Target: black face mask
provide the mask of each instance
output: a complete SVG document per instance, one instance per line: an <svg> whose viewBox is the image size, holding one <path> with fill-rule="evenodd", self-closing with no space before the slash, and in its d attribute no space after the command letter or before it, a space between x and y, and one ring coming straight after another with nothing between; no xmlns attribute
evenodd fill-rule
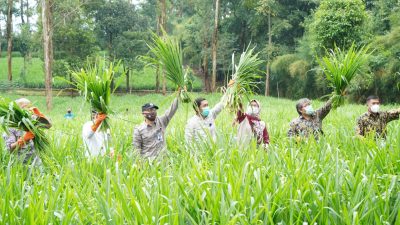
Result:
<svg viewBox="0 0 400 225"><path fill-rule="evenodd" d="M149 120L150 121L155 121L156 117L157 117L157 113L155 112L151 112L153 113L149 113L145 114L145 118Z"/></svg>
<svg viewBox="0 0 400 225"><path fill-rule="evenodd" d="M68 114L71 114L71 111L67 111Z"/></svg>

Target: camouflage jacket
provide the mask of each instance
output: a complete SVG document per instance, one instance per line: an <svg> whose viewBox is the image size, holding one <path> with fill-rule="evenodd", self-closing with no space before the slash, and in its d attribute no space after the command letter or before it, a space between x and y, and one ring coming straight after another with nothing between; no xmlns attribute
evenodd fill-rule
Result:
<svg viewBox="0 0 400 225"><path fill-rule="evenodd" d="M302 116L300 116L297 118L291 121L290 126L290 128L288 132L288 137L298 136L303 137L309 137L312 133L317 140L318 138L320 133L323 133L322 128L322 120L327 116L330 111L332 107L332 101L330 100L326 102L324 106L315 111L314 115L308 120Z"/></svg>
<svg viewBox="0 0 400 225"><path fill-rule="evenodd" d="M366 136L370 133L375 131L375 137L379 137L386 138L386 129L387 123L391 122L391 121L399 119L400 109L396 109L398 110L393 110L380 112L376 113L367 112L363 114L359 117L357 121L356 132L357 135Z"/></svg>

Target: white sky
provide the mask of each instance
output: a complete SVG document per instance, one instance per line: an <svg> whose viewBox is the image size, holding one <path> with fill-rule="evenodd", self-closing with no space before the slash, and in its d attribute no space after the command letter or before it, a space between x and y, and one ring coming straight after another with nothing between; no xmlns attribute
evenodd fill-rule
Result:
<svg viewBox="0 0 400 225"><path fill-rule="evenodd" d="M13 32L15 33L19 33L20 29L21 22L21 18L22 17L13 15ZM30 16L30 20L31 28L34 30L36 30L36 23L38 19L38 15L37 14ZM0 15L0 23L1 31L4 35L6 28L6 22L4 17L7 15ZM29 0L29 4L30 8L35 7L37 6L38 2L37 0ZM146 0L131 0L132 3L136 5L137 4L144 2ZM15 3L15 6L18 10L20 6L20 3L19 1ZM26 16L24 16L24 17L26 21Z"/></svg>
<svg viewBox="0 0 400 225"><path fill-rule="evenodd" d="M21 22L21 17L19 16L13 15L13 32L18 33L19 33ZM0 15L0 22L1 30L3 33L4 35L6 28L6 15ZM38 15L36 14L29 17L29 21L31 25L32 29L36 29L36 24L38 17ZM33 0L29 0L29 7L32 8L37 6L37 1ZM13 4L16 9L18 9L20 8L20 3L19 1ZM26 21L26 16L24 15L25 23ZM34 11L36 9L30 9Z"/></svg>

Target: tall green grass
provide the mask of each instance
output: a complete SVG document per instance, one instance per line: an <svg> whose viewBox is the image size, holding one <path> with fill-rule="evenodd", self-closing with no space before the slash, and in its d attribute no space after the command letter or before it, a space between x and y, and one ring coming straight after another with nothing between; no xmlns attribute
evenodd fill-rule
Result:
<svg viewBox="0 0 400 225"><path fill-rule="evenodd" d="M215 122L220 135L216 143L205 143L196 149L185 148L183 140L186 118L194 113L191 108L180 108L167 129L168 158L152 162L139 158L131 149L133 127L142 121L140 106L145 102L151 101L160 106L160 112L167 109L172 98L158 95L115 97L111 104L120 114L111 118L112 128L112 144L123 157L122 161L107 157L89 161L84 156L84 149L80 135L82 123L90 119L89 108L80 98L54 98L55 108L49 115L53 120L53 129L46 131L51 140L51 150L42 156L44 167L31 169L16 162L14 156L3 150L0 154L0 224L190 224L386 224L399 224L400 200L400 161L399 122L392 122L389 127L387 145L381 148L371 139L361 140L353 137L355 121L358 115L365 111L364 105L346 105L330 113L324 123L325 134L318 143L312 140L297 145L286 138L289 120L297 116L293 101L281 99L258 97L264 107L261 117L267 122L272 144L267 152L252 145L245 149L238 149L234 142L235 130L231 125L234 116L225 110ZM63 120L63 114L67 107L71 107L77 116L75 120ZM220 95L206 95L211 105L219 101ZM35 103L39 107L44 106L45 100L40 96ZM6 96L13 99L18 96ZM316 106L323 104L316 101Z"/></svg>

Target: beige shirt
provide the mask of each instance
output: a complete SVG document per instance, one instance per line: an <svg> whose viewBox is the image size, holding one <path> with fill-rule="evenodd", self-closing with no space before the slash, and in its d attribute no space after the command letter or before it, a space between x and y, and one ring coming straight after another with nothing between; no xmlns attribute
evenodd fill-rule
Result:
<svg viewBox="0 0 400 225"><path fill-rule="evenodd" d="M163 149L165 149L166 144L165 137L165 131L170 121L176 112L178 107L178 99L176 98L173 102L169 109L166 111L164 115L156 118L154 125L149 125L145 122L136 127L135 127L133 136L133 145L135 150L139 151L142 156L148 158L157 157Z"/></svg>

